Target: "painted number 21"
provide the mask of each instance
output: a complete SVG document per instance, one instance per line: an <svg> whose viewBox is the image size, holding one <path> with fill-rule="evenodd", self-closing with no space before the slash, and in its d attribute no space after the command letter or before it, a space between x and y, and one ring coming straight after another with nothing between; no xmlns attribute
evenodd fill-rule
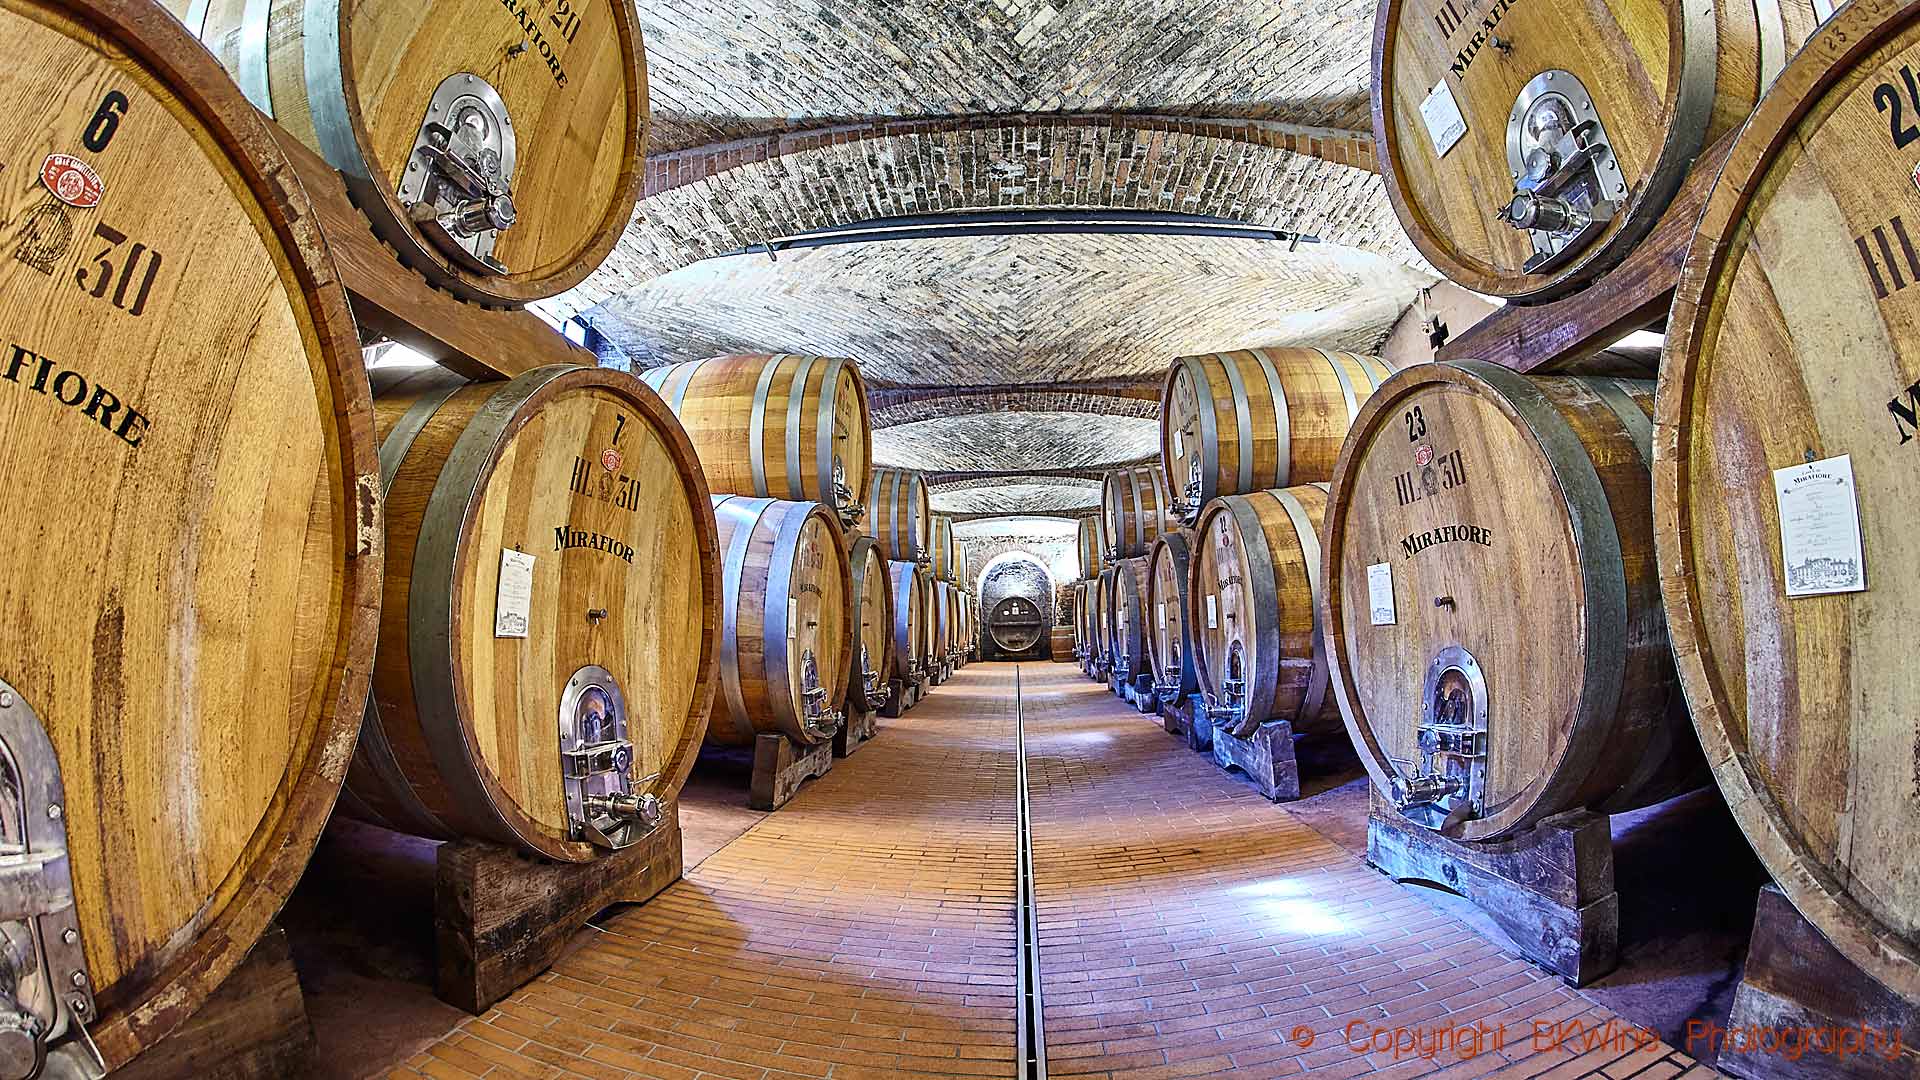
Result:
<svg viewBox="0 0 1920 1080"><path fill-rule="evenodd" d="M1873 97L1877 111L1886 116L1893 146L1899 150L1920 139L1920 127L1906 121L1904 111L1908 103L1920 115L1920 83L1910 65L1902 65L1900 75L1905 91L1904 97L1891 81L1883 81L1874 88Z"/></svg>

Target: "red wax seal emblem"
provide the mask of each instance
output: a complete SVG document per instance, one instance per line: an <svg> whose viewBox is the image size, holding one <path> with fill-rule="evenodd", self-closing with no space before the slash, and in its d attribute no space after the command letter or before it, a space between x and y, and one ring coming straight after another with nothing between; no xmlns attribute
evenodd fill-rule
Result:
<svg viewBox="0 0 1920 1080"><path fill-rule="evenodd" d="M103 194L103 182L96 172L84 162L70 155L53 152L44 159L40 172L40 180L57 199L73 207L85 209L98 206Z"/></svg>
<svg viewBox="0 0 1920 1080"><path fill-rule="evenodd" d="M623 461L621 453L616 449L608 448L600 455L600 462L605 470L611 473L618 471Z"/></svg>
<svg viewBox="0 0 1920 1080"><path fill-rule="evenodd" d="M1423 468L1429 465L1433 459L1434 453L1430 444L1422 444L1415 452L1414 459L1417 466Z"/></svg>

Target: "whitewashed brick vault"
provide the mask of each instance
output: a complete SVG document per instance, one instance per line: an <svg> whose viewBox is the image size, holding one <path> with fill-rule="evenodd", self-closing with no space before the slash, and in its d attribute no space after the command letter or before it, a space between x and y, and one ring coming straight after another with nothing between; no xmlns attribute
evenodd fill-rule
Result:
<svg viewBox="0 0 1920 1080"><path fill-rule="evenodd" d="M1356 131L1367 126L1368 41L1374 0L925 0L879 3L868 0L640 0L639 12L647 49L653 113L652 150L658 152L874 117L1047 112L1141 111L1256 117Z"/></svg>
<svg viewBox="0 0 1920 1080"><path fill-rule="evenodd" d="M1097 505L1099 471L1157 453L1158 380L1175 355L1274 344L1374 350L1420 287L1434 280L1395 221L1376 176L1367 115L1368 39L1375 0L932 0L922 3L640 0L653 114L643 200L609 260L576 290L538 306L552 317L580 316L606 339L605 362L642 367L731 352L805 352L856 357L875 392L875 461L930 471L935 507L962 519L972 568L1016 548L1042 559L1059 584L1073 580L1073 519ZM1218 217L1320 238L1320 244L1186 236L1055 234L929 238L782 250L770 259L764 242L877 219L1012 210L1150 211Z"/></svg>

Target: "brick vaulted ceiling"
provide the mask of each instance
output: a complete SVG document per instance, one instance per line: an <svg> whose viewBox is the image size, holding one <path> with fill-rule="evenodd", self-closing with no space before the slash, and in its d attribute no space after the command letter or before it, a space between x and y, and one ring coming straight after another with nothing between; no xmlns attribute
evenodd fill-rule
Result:
<svg viewBox="0 0 1920 1080"><path fill-rule="evenodd" d="M553 317L579 316L605 337L609 362L646 366L744 350L854 356L875 390L875 460L935 472L935 507L961 515L1080 515L1098 501L1097 470L1156 452L1158 376L1181 353L1288 343L1372 350L1431 274L1399 230L1374 174L1367 125L1368 38L1375 0L818 0L814 2L638 0L648 55L652 115L644 200L609 260L576 290L538 306ZM1212 236L1065 233L928 237L765 251L766 242L877 220L979 212L1044 211L1204 215L1318 238L1308 243ZM968 528L988 543L995 525L975 519ZM1031 533L1032 516L1005 527Z"/></svg>

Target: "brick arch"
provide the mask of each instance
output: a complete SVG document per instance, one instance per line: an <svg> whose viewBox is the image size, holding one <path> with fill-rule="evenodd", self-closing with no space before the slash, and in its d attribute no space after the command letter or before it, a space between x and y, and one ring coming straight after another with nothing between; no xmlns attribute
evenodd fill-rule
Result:
<svg viewBox="0 0 1920 1080"><path fill-rule="evenodd" d="M1017 546L1000 552L983 563L971 564L981 567L972 586L980 601L980 610L984 614L1000 601L1010 596L1021 596L1033 601L1041 610L1044 618L1051 622L1054 616L1053 608L1056 580L1042 554Z"/></svg>
<svg viewBox="0 0 1920 1080"><path fill-rule="evenodd" d="M1158 419L1159 401L1113 395L1007 386L990 393L972 394L932 394L911 400L876 405L872 411L872 425L880 429L926 420L988 412L1005 413L1047 412L1054 413L1076 413L1137 418Z"/></svg>
<svg viewBox="0 0 1920 1080"><path fill-rule="evenodd" d="M1378 176L1365 169L1274 145L1202 132L1199 122L1177 121L1156 129L1119 116L1106 118L986 117L835 141L733 166L646 198L607 261L578 288L539 306L553 316L570 316L661 274L709 257L747 250L769 239L878 219L973 210L1052 208L1158 211L1214 216L1317 236L1329 243L1373 251L1418 266L1418 259L1388 204Z"/></svg>

